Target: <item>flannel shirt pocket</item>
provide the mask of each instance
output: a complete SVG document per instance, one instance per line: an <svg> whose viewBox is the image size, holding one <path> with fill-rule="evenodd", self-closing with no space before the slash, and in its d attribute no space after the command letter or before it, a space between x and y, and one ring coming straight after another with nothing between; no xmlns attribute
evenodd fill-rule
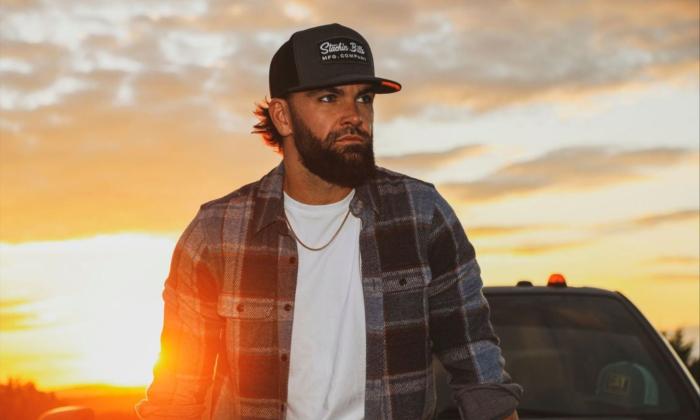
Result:
<svg viewBox="0 0 700 420"><path fill-rule="evenodd" d="M424 389L427 385L426 371L430 360L427 311L426 281L423 273L419 268L414 270L388 273L383 277L383 311L385 326L386 365L387 373L392 376L399 376L411 383L410 387ZM421 395L411 394L411 399L422 403L423 393ZM409 386L404 384L396 386Z"/></svg>
<svg viewBox="0 0 700 420"><path fill-rule="evenodd" d="M411 293L419 292L422 293L422 289L426 288L426 282L421 272L413 272L405 274L395 274L387 275L383 280L383 284L382 288L384 294Z"/></svg>
<svg viewBox="0 0 700 420"><path fill-rule="evenodd" d="M266 320L271 318L274 307L274 300L270 299L252 298L247 298L232 294L225 293L221 293L218 298L217 313L224 318L229 318L245 320Z"/></svg>
<svg viewBox="0 0 700 420"><path fill-rule="evenodd" d="M275 304L275 300L270 298L253 298L227 293L221 293L218 298L217 311L220 316L224 317L225 325L223 339L230 375L238 381L237 387L240 397L256 399L273 399L277 397L277 389L278 355L276 341L277 337Z"/></svg>
<svg viewBox="0 0 700 420"><path fill-rule="evenodd" d="M426 316L427 313L426 282L421 271L414 270L410 272L391 273L385 276L382 285L382 289L384 304L384 310L385 322L390 326L397 324L404 324L427 323Z"/></svg>

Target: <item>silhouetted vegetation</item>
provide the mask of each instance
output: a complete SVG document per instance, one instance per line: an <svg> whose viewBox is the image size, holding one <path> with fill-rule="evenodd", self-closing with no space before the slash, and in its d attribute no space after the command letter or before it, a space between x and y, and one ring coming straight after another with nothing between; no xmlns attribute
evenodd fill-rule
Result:
<svg viewBox="0 0 700 420"><path fill-rule="evenodd" d="M44 392L37 389L34 383L11 378L5 383L0 385L0 420L37 420L40 415L53 408L67 406L88 407L95 411L94 420L137 420L133 407L136 402L143 396L143 391L138 388L127 388L109 387L89 389L83 396L63 396L59 398L52 392ZM64 394L58 391L59 396Z"/></svg>
<svg viewBox="0 0 700 420"><path fill-rule="evenodd" d="M3 418L15 420L36 420L40 414L47 410L61 405L61 402L57 399L53 393L48 393L37 390L35 386L32 382L22 383L20 380L9 378L6 384L0 384L0 412Z"/></svg>
<svg viewBox="0 0 700 420"><path fill-rule="evenodd" d="M691 341L686 341L681 329L676 329L673 334L663 331L662 332L676 352L681 360L685 363L696 382L700 384L700 358L692 358L692 350L694 343Z"/></svg>

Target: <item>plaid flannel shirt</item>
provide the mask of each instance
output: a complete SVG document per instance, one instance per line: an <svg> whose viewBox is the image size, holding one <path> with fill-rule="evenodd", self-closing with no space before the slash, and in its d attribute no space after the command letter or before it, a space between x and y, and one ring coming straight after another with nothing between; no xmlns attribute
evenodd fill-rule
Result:
<svg viewBox="0 0 700 420"><path fill-rule="evenodd" d="M216 419L280 419L285 417L293 316L295 309L297 247L283 220L283 163L260 180L203 205L176 245L163 294L165 310L161 352L147 396L135 409L141 418ZM517 406L522 390L503 370L504 361L489 319L489 307L481 291L482 283L474 251L452 209L432 185L378 167L377 177L357 188L349 208L361 221L360 245L363 291L366 316L366 364L365 419L432 419L436 404L432 357L435 353L451 375L451 386L460 411L465 419L498 419L509 415Z"/></svg>

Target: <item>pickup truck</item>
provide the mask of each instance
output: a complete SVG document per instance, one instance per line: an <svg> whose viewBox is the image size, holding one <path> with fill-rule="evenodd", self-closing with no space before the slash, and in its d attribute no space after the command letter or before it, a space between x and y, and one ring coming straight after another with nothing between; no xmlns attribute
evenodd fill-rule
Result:
<svg viewBox="0 0 700 420"><path fill-rule="evenodd" d="M507 371L515 381L523 386L524 394L518 411L520 419L591 419L696 420L700 418L700 393L698 386L665 338L657 332L637 308L622 293L587 287L568 287L562 275L552 275L547 286L534 286L528 281L519 282L516 287L487 287L483 289L491 309L491 319L496 333L499 337ZM450 397L448 375L436 359L435 364L438 401L437 419L459 419L459 415Z"/></svg>

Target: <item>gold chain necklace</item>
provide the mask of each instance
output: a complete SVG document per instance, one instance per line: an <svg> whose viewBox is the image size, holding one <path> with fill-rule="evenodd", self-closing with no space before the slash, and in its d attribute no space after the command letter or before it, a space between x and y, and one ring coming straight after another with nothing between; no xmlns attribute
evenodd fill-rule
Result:
<svg viewBox="0 0 700 420"><path fill-rule="evenodd" d="M286 214L286 210L284 213L285 217L285 221L287 226L295 240L305 248L311 251L318 251L322 250L330 245L337 236L341 230L349 216L350 212L350 208L349 207L340 226L329 241L324 245L320 247L316 248L311 247L303 243L299 237L297 236L288 220Z"/></svg>

